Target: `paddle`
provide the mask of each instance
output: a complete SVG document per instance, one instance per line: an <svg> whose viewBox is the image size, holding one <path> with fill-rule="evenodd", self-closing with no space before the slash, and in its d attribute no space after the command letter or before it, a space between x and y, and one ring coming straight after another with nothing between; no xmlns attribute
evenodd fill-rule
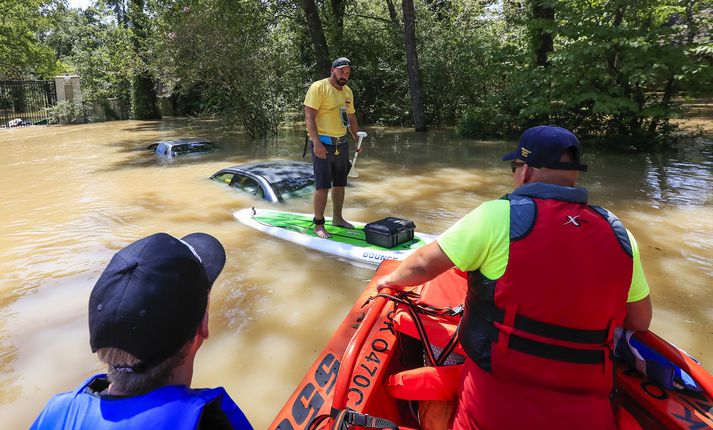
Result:
<svg viewBox="0 0 713 430"><path fill-rule="evenodd" d="M354 157L351 163L351 169L349 172L348 176L353 178L360 177L355 167L358 155L358 151L359 151L364 137L367 137L367 133L362 131L357 132L358 140L356 148Z"/></svg>

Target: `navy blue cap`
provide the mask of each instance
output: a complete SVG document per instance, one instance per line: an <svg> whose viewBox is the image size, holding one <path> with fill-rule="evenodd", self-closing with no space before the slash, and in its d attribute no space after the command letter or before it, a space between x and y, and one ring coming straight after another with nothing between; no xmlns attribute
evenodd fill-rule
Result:
<svg viewBox="0 0 713 430"><path fill-rule="evenodd" d="M331 67L333 68L352 67L349 59L345 57L340 57L336 59L333 62Z"/></svg>
<svg viewBox="0 0 713 430"><path fill-rule="evenodd" d="M569 130L551 125L543 126L531 127L523 133L519 140L517 150L502 157L503 161L516 160L521 160L531 167L567 170L587 171L587 165L580 164L581 145L576 136ZM560 162L561 157L568 149L573 149L574 162Z"/></svg>
<svg viewBox="0 0 713 430"><path fill-rule="evenodd" d="M112 347L128 352L139 359L143 368L159 364L176 353L194 335L201 322L207 307L209 291L223 268L226 260L224 248L216 238L204 233L194 233L179 239L164 233L158 233L136 241L115 254L93 288L89 300L89 319L90 345L93 352L101 348Z"/></svg>

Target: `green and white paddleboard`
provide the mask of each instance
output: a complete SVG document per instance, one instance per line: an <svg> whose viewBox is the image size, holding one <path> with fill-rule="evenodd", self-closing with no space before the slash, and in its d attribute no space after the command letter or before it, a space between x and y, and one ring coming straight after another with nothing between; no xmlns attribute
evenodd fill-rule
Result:
<svg viewBox="0 0 713 430"><path fill-rule="evenodd" d="M327 217L326 228L333 236L327 240L317 237L313 230L313 215L262 209L243 209L233 213L234 218L241 223L273 236L316 250L350 260L377 266L385 259L402 260L417 249L435 240L437 236L415 232L413 240L392 248L384 248L367 242L363 231L364 223L353 222L355 229L349 229L331 225L331 219Z"/></svg>

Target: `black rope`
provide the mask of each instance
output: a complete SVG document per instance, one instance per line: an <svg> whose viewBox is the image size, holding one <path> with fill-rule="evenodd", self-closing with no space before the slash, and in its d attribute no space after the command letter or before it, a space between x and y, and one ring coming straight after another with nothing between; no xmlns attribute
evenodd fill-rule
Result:
<svg viewBox="0 0 713 430"><path fill-rule="evenodd" d="M453 335L449 341L441 352L436 362L436 366L442 366L445 362L448 357L455 349L458 343L459 339L460 327L462 320L461 318L458 323L455 331Z"/></svg>
<svg viewBox="0 0 713 430"><path fill-rule="evenodd" d="M400 291L395 295L383 293L378 293L374 296L372 296L367 299L367 303L376 298L377 297L385 297L391 300L404 305L415 308L417 312L433 316L442 317L447 316L451 317L461 315L464 309L462 304L455 307L446 306L442 308L415 302L415 300L419 299L420 295L412 291Z"/></svg>
<svg viewBox="0 0 713 430"><path fill-rule="evenodd" d="M411 316L417 329L419 336L422 341L427 360L426 363L427 366L436 366L437 361L430 342L426 331L420 318L414 308L410 306L408 309Z"/></svg>
<svg viewBox="0 0 713 430"><path fill-rule="evenodd" d="M461 319L459 319L456 329L446 345L437 358L436 357L421 319L419 313L441 318L447 316L456 316L462 314L464 309L463 305L459 305L454 308L449 306L442 308L415 302L415 300L420 299L420 295L412 291L400 291L395 295L380 293L368 298L364 305L377 297L385 297L390 300L408 307L408 311L412 318L419 334L419 337L423 344L426 355L427 366L442 366L447 358L453 351L458 343Z"/></svg>
<svg viewBox="0 0 713 430"><path fill-rule="evenodd" d="M322 414L312 419L309 423L305 429L306 430L316 430L319 425L320 424L325 420L331 417L327 414Z"/></svg>

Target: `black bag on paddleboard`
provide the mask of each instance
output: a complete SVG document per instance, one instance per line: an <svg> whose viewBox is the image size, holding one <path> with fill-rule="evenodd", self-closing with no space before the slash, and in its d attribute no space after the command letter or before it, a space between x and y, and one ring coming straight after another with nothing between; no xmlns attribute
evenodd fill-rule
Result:
<svg viewBox="0 0 713 430"><path fill-rule="evenodd" d="M377 245L386 248L392 248L409 241L413 240L414 236L415 225L413 221L392 217L388 217L383 219L366 224L363 230L365 234L366 241L371 244Z"/></svg>

